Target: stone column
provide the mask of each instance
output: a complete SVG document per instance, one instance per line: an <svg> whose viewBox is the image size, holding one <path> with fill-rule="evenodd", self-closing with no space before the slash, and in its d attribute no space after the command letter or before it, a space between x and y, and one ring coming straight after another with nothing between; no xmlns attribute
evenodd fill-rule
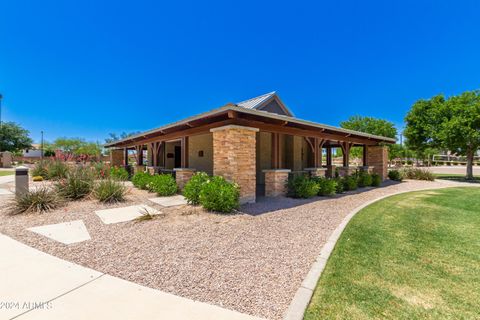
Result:
<svg viewBox="0 0 480 320"><path fill-rule="evenodd" d="M110 150L110 162L111 166L119 166L117 167L123 166L124 162L124 150L122 149L114 149Z"/></svg>
<svg viewBox="0 0 480 320"><path fill-rule="evenodd" d="M266 170L261 171L265 173L265 196L267 197L286 196L288 189L287 185L288 181L288 177L291 170L289 169L266 169Z"/></svg>
<svg viewBox="0 0 480 320"><path fill-rule="evenodd" d="M223 176L226 180L237 183L240 187L240 203L253 203L256 199L256 133L260 130L256 128L234 125L228 125L209 130L213 133L213 171L214 175Z"/></svg>
<svg viewBox="0 0 480 320"><path fill-rule="evenodd" d="M308 172L309 172L310 176L313 177L326 177L327 172L327 168L319 167L315 168L305 168L304 170Z"/></svg>
<svg viewBox="0 0 480 320"><path fill-rule="evenodd" d="M176 168L172 170L176 171L175 172L175 176L177 185L180 190L184 190L183 189L185 185L191 178L194 174L196 170L192 168Z"/></svg>
<svg viewBox="0 0 480 320"><path fill-rule="evenodd" d="M387 178L388 172L387 173L388 167L388 148L385 146L369 146L367 150L367 162L369 166L373 166L373 172L380 175L383 181Z"/></svg>
<svg viewBox="0 0 480 320"><path fill-rule="evenodd" d="M330 178L334 178L335 177L336 167L335 165L327 165L326 176Z"/></svg>

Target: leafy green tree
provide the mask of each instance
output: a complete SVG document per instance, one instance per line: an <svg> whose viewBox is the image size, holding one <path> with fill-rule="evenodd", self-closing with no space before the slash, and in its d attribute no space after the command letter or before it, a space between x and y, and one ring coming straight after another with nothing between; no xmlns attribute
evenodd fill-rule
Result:
<svg viewBox="0 0 480 320"><path fill-rule="evenodd" d="M120 140L124 139L137 134L141 132L137 131L135 132L131 132L129 133L123 132L119 135L115 133L109 133L109 138L107 138L105 139L105 143L111 143Z"/></svg>
<svg viewBox="0 0 480 320"><path fill-rule="evenodd" d="M341 122L340 125L342 128L357 131L371 134L381 136L392 138L396 138L397 134L397 130L395 126L392 122L382 119L372 117L352 116L346 121ZM353 147L350 151L350 156L354 158L358 158L362 157L362 148ZM389 154L391 158L393 147L395 145L389 145Z"/></svg>
<svg viewBox="0 0 480 320"><path fill-rule="evenodd" d="M85 142L78 148L73 152L77 155L84 155L92 157L99 157L102 151L102 146L97 142Z"/></svg>
<svg viewBox="0 0 480 320"><path fill-rule="evenodd" d="M53 143L53 145L56 150L60 150L65 154L72 156L77 153L78 149L86 144L85 140L84 140L80 138L72 138L60 137L62 138L57 138Z"/></svg>
<svg viewBox="0 0 480 320"><path fill-rule="evenodd" d="M23 128L19 125L13 122L0 122L0 151L8 151L16 153L22 150L31 148L33 142L29 135L29 131Z"/></svg>
<svg viewBox="0 0 480 320"><path fill-rule="evenodd" d="M458 155L466 156L467 160L466 179L473 179L473 162L475 153L480 147L480 91L467 91L457 96L453 96L447 99L440 95L428 100L421 100L416 102L406 117L406 129L404 133L407 139L408 145L417 150L424 151L428 148L440 148L452 151Z"/></svg>

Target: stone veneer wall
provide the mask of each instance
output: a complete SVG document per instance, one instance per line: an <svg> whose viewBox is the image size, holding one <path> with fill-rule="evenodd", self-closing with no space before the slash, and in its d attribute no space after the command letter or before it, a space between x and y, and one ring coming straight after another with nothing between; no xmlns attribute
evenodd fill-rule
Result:
<svg viewBox="0 0 480 320"><path fill-rule="evenodd" d="M122 149L112 149L110 152L110 162L111 166L123 166L124 164L124 150Z"/></svg>
<svg viewBox="0 0 480 320"><path fill-rule="evenodd" d="M189 181L194 174L196 170L195 169L187 168L176 168L175 170L174 168L175 174L176 182L179 189L182 190L187 182Z"/></svg>
<svg viewBox="0 0 480 320"><path fill-rule="evenodd" d="M265 176L265 196L267 197L286 196L288 189L287 185L288 181L288 177L291 170L287 169L272 169L268 170L264 170Z"/></svg>
<svg viewBox="0 0 480 320"><path fill-rule="evenodd" d="M236 182L240 187L240 203L250 203L255 202L256 198L256 133L260 129L234 125L229 125L217 128L210 129L213 134L213 174L222 176L229 181Z"/></svg>
<svg viewBox="0 0 480 320"><path fill-rule="evenodd" d="M373 172L379 174L384 181L387 177L388 173L388 148L385 146L368 146L367 151L367 162L368 166L373 166Z"/></svg>

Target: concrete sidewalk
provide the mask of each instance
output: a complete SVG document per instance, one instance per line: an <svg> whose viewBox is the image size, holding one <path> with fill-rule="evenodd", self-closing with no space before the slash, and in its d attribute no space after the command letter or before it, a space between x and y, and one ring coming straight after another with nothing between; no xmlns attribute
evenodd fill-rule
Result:
<svg viewBox="0 0 480 320"><path fill-rule="evenodd" d="M2 255L0 262L0 319L47 319L51 320L64 319L74 320L79 319L200 319L232 319L244 320L257 318L234 311L208 304L191 300L142 286L77 265L47 254L27 246L0 233L0 251Z"/></svg>

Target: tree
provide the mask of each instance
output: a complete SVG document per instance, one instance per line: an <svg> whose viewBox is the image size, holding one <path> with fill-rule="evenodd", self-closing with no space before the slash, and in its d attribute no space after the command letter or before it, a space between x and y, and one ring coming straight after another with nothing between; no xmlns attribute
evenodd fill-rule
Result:
<svg viewBox="0 0 480 320"><path fill-rule="evenodd" d="M30 149L33 142L29 135L29 131L23 128L17 124L13 122L2 122L0 125L0 151L18 152L24 149Z"/></svg>
<svg viewBox="0 0 480 320"><path fill-rule="evenodd" d="M131 132L129 133L123 132L119 135L118 135L115 133L109 133L109 138L107 138L105 139L105 143L111 143L120 140L124 139L137 134L141 132L138 131L136 132Z"/></svg>
<svg viewBox="0 0 480 320"><path fill-rule="evenodd" d="M352 116L346 121L341 122L340 125L343 128L356 131L367 133L380 136L392 138L396 138L397 134L397 130L392 122L386 120L369 117L356 116Z"/></svg>
<svg viewBox="0 0 480 320"><path fill-rule="evenodd" d="M79 138L72 138L60 137L62 138L57 138L53 143L53 145L56 150L60 150L65 154L72 156L76 153L79 148L83 146L86 142L83 139Z"/></svg>
<svg viewBox="0 0 480 320"><path fill-rule="evenodd" d="M362 132L367 133L374 135L382 136L392 138L396 138L397 134L397 130L395 126L392 122L386 120L370 117L355 116L351 116L348 120L340 123L341 128ZM358 158L362 156L362 148L351 148L350 155L353 157ZM393 145L389 144L389 154L392 154Z"/></svg>
<svg viewBox="0 0 480 320"><path fill-rule="evenodd" d="M429 148L443 148L459 155L467 156L466 179L473 179L473 162L475 153L480 147L480 91L467 91L457 96L453 96L447 99L440 95L428 100L420 100L415 103L405 119L407 124L406 129L404 133L410 146L418 150L423 151Z"/></svg>

